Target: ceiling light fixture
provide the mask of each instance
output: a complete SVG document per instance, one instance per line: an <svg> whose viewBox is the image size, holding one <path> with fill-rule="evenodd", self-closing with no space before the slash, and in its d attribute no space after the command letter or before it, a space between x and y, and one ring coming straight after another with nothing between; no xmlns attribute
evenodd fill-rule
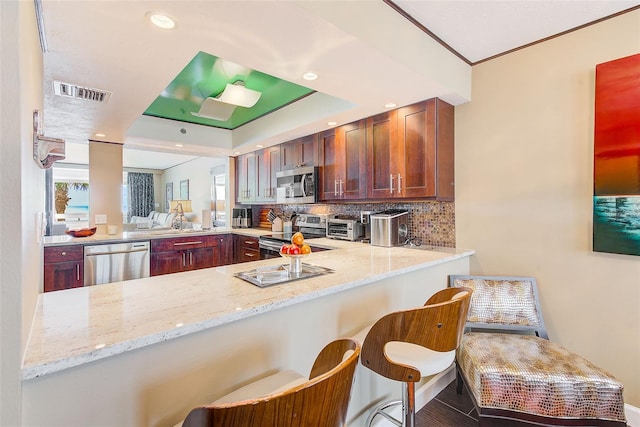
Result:
<svg viewBox="0 0 640 427"><path fill-rule="evenodd" d="M183 144L175 144L175 147L179 147L179 148L183 147Z"/></svg>
<svg viewBox="0 0 640 427"><path fill-rule="evenodd" d="M306 80L310 81L315 80L318 78L318 74L313 72L305 72L307 73L303 74L303 79Z"/></svg>
<svg viewBox="0 0 640 427"><path fill-rule="evenodd" d="M190 113L195 116L221 121L228 121L237 106L248 108L252 107L257 103L261 96L261 92L249 89L245 87L243 81L238 81L232 84L227 83L224 90L217 98L209 97L205 99L198 112Z"/></svg>
<svg viewBox="0 0 640 427"><path fill-rule="evenodd" d="M387 103L386 105L385 103L385 108L392 108L396 107L397 104L393 103Z"/></svg>
<svg viewBox="0 0 640 427"><path fill-rule="evenodd" d="M156 26L162 29L172 29L176 26L175 20L168 15L164 13L156 11L149 11L145 16Z"/></svg>
<svg viewBox="0 0 640 427"><path fill-rule="evenodd" d="M333 121L331 121L327 123L327 125L332 126L338 125L337 124L337 122Z"/></svg>
<svg viewBox="0 0 640 427"><path fill-rule="evenodd" d="M95 136L98 137L106 137L106 134L102 133L96 133Z"/></svg>
<svg viewBox="0 0 640 427"><path fill-rule="evenodd" d="M257 144L256 147L259 148L264 148L264 145L260 144Z"/></svg>

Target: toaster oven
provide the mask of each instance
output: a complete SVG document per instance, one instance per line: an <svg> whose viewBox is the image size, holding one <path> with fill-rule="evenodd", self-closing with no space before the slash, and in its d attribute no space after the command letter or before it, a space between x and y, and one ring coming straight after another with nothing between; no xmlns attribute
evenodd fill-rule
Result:
<svg viewBox="0 0 640 427"><path fill-rule="evenodd" d="M330 218L327 221L327 229L326 233L328 238L338 239L343 240L354 241L361 238L363 233L362 223L354 219Z"/></svg>

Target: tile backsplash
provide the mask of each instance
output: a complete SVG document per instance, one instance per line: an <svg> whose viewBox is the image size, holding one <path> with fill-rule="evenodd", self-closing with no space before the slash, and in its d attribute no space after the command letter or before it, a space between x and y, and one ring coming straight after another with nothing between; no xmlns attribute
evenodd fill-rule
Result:
<svg viewBox="0 0 640 427"><path fill-rule="evenodd" d="M360 219L360 211L372 211L377 212L392 209L408 210L409 231L410 237L420 241L424 245L455 247L455 202L424 201L422 202L388 203L338 204L285 205L267 205L253 206L252 213L255 227L259 224L260 209L273 209L275 213L290 212L316 213L345 215Z"/></svg>

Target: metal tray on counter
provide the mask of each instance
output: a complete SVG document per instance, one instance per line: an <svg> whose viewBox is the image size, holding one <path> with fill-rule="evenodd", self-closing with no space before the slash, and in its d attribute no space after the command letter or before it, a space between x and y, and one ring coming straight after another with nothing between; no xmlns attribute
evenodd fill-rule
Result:
<svg viewBox="0 0 640 427"><path fill-rule="evenodd" d="M275 266L261 267L248 271L237 273L234 276L249 282L259 287L266 287L314 277L334 272L328 268L302 263L301 271L293 271L289 264Z"/></svg>

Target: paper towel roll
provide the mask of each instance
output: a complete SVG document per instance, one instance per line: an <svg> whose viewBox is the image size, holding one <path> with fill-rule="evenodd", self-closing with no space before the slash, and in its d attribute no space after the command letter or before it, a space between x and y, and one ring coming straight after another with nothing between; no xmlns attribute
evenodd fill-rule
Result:
<svg viewBox="0 0 640 427"><path fill-rule="evenodd" d="M212 227L212 219L211 210L204 209L202 212L202 228L206 230L211 229Z"/></svg>

